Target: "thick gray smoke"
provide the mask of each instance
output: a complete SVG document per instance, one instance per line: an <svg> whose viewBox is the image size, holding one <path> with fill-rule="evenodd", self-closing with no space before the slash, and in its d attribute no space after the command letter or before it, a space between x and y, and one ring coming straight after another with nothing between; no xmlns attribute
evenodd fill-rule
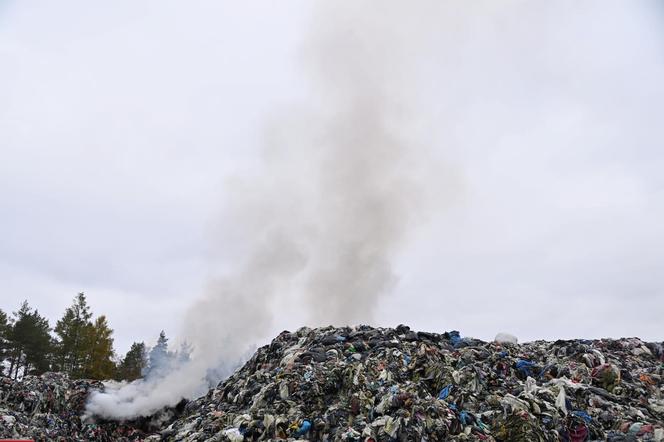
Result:
<svg viewBox="0 0 664 442"><path fill-rule="evenodd" d="M409 110L398 98L404 94L400 81L406 75L407 57L398 49L404 46L385 21L369 19L361 8L319 11L313 24L316 30L302 52L316 104L298 109L284 109L286 116L271 123L266 131L263 167L253 180L244 178L230 185L230 203L225 217L233 225L244 256L226 275L211 283L205 295L189 308L184 321L184 333L194 349L191 361L178 365L165 375L128 384L110 384L107 392L92 395L86 414L121 419L151 414L163 407L204 392L210 378L225 376L255 343L267 338L274 325L274 315L292 315L292 326L333 324L340 325L371 322L377 306L397 280L391 264L417 212L419 194L413 176L421 176L420 161L426 161L424 153L407 131Z"/></svg>

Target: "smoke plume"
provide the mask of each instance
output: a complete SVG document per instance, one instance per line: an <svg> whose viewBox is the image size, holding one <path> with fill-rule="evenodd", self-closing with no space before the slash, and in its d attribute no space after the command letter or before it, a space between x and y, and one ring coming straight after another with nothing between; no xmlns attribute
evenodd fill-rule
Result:
<svg viewBox="0 0 664 442"><path fill-rule="evenodd" d="M266 126L261 168L251 180L245 177L229 182L229 204L225 211L226 221L233 224L231 241L239 242L242 256L227 274L210 283L207 292L191 306L184 319L184 335L194 348L191 360L177 366L164 375L123 385L111 384L106 392L93 394L87 406L87 414L119 419L151 414L166 406L204 392L210 382L227 375L257 342L267 338L275 324L274 315L291 315L291 325L341 325L371 322L381 299L397 281L392 266L393 258L406 237L408 224L417 218L420 194L415 178L426 155L408 131L409 110L400 98L406 93L402 86L408 63L400 36L391 31L389 24L354 6L318 11L311 26L316 29L303 48L303 63L317 104L285 109Z"/></svg>

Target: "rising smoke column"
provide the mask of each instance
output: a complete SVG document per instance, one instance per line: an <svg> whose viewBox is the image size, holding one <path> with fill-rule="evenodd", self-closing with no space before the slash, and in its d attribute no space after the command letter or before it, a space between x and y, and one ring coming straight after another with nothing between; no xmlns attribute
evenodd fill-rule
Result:
<svg viewBox="0 0 664 442"><path fill-rule="evenodd" d="M166 406L203 393L212 377L226 376L252 345L267 337L273 325L273 314L285 314L283 303L290 293L300 294L299 317L290 322L295 326L332 324L343 325L370 322L383 294L397 281L391 263L402 242L418 197L412 177L423 152L415 150L402 127L407 113L397 100L399 83L393 77L406 60L399 59L398 42L391 36L389 23L361 20L367 10L332 7L316 14L313 34L303 53L318 105L291 111L289 119L277 120L267 132L263 174L233 186L228 218L240 224L246 255L227 276L211 282L204 296L193 304L185 316L183 329L194 350L191 361L181 364L160 378L140 380L127 385L112 385L107 392L91 395L86 414L121 419L151 414Z"/></svg>
<svg viewBox="0 0 664 442"><path fill-rule="evenodd" d="M396 281L391 264L393 255L403 237L412 199L408 198L409 184L400 175L399 169L403 148L389 132L374 109L384 103L374 97L362 97L358 102L350 103L343 118L333 124L329 138L323 142L327 145L325 165L320 172L318 187L320 193L315 204L317 212L323 215L320 222L314 224L316 230L306 278L305 297L311 319L316 325L331 324L343 325L371 321L380 299Z"/></svg>
<svg viewBox="0 0 664 442"><path fill-rule="evenodd" d="M422 163L427 161L427 153L408 130L410 115L407 100L415 79L409 76L409 50L418 44L415 29L402 18L410 14L420 15L432 5L422 4L413 11L388 1L379 13L369 1L343 5L330 5L318 14L313 22L315 31L306 52L309 71L314 80L316 96L327 106L317 128L314 147L320 151L314 183L317 193L307 204L313 208L311 219L314 232L309 239L311 250L304 284L304 295L308 315L314 325L371 323L383 297L398 280L392 268L395 255L406 236L408 223L416 219L422 193L415 177L423 177Z"/></svg>

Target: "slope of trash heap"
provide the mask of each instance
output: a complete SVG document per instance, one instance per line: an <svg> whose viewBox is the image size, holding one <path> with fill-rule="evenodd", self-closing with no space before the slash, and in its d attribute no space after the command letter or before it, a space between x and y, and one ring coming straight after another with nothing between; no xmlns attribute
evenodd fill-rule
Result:
<svg viewBox="0 0 664 442"><path fill-rule="evenodd" d="M267 346L260 348L246 364L205 396L187 404L183 415L160 433L164 440L197 441L309 440L314 441L422 441L462 440L507 441L664 440L663 352L661 343L645 343L636 338L613 340L575 340L518 344L489 342L460 337L457 331L442 334L415 332L403 325L393 329L360 326L352 328L302 328L294 333L284 331Z"/></svg>
<svg viewBox="0 0 664 442"><path fill-rule="evenodd" d="M46 373L40 376L26 376L21 380L15 380L5 377L0 377L0 439L28 439L38 441L110 441L143 439L143 432L129 424L113 422L95 423L85 423L80 420L89 394L92 390L103 390L103 385L100 381L82 380L70 380L66 375L59 373Z"/></svg>

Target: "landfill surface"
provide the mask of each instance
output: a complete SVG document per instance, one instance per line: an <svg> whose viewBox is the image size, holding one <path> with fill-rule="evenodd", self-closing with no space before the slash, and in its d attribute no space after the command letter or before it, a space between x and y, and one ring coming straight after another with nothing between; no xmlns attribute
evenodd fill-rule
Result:
<svg viewBox="0 0 664 442"><path fill-rule="evenodd" d="M94 390L104 390L102 382L89 380L70 380L62 373L46 373L40 376L25 376L22 380L18 381L5 377L0 378L0 439L26 439L38 441L96 441L141 440L145 437L145 433L130 423L111 422L97 423L84 423L81 419L89 393Z"/></svg>
<svg viewBox="0 0 664 442"><path fill-rule="evenodd" d="M102 384L91 381L69 381L61 375L51 373L19 382L3 379L0 401L0 437L30 437L37 440L89 440L208 441L297 440L324 441L592 441L664 441L664 351L662 343L646 343L637 338L518 343L511 335L499 334L492 343L463 337L456 331L441 333L416 332L402 325L393 329L364 326L340 328L302 328L294 332L284 331L267 346L261 347L242 368L202 397L188 402L161 427L147 430L146 422L85 424L79 420L87 393L92 389L104 389Z"/></svg>

